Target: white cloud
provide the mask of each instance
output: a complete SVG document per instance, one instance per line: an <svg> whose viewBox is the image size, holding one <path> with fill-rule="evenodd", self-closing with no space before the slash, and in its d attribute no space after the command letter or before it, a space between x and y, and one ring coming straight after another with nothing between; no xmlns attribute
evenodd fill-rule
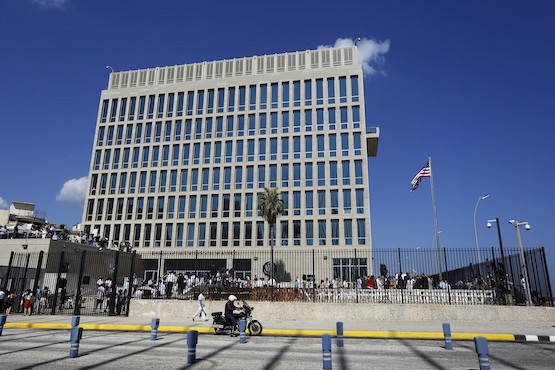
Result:
<svg viewBox="0 0 555 370"><path fill-rule="evenodd" d="M39 5L44 8L54 8L63 9L65 6L69 1L70 0L32 0Z"/></svg>
<svg viewBox="0 0 555 370"><path fill-rule="evenodd" d="M60 201L75 202L83 202L85 198L88 182L88 177L82 177L78 179L71 179L65 182L60 191L56 196L56 200Z"/></svg>
<svg viewBox="0 0 555 370"><path fill-rule="evenodd" d="M9 209L9 205L1 196L0 199L0 209Z"/></svg>
<svg viewBox="0 0 555 370"><path fill-rule="evenodd" d="M390 45L390 40L388 39L382 42L373 39L361 38L357 43L359 62L361 63L365 76L372 75L378 73L385 73L376 67L384 64L385 60L384 55L389 51ZM318 49L334 47L345 47L354 45L356 43L352 39L346 38L338 38L333 46L327 45L322 45L318 46Z"/></svg>

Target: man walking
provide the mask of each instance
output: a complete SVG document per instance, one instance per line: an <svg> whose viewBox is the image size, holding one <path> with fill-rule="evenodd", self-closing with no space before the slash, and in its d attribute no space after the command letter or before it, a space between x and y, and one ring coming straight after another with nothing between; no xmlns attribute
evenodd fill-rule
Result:
<svg viewBox="0 0 555 370"><path fill-rule="evenodd" d="M205 298L202 292L201 290L201 292L198 296L198 308L194 315L193 314L192 320L194 321L196 317L200 315L202 321L207 321L206 317L205 306Z"/></svg>

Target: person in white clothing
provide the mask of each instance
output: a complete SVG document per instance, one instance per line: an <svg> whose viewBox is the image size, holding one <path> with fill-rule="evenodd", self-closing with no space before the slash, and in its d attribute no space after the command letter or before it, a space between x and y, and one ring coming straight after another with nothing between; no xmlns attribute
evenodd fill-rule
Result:
<svg viewBox="0 0 555 370"><path fill-rule="evenodd" d="M206 321L205 300L205 298L202 292L198 295L198 308L194 315L193 314L192 320L194 321L197 316L200 316L202 321Z"/></svg>

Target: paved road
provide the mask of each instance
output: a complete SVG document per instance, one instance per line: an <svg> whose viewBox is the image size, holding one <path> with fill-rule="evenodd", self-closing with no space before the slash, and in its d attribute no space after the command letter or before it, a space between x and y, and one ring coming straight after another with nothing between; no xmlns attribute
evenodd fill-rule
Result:
<svg viewBox="0 0 555 370"><path fill-rule="evenodd" d="M208 334L200 335L197 350L198 363L187 367L187 353L185 333L160 333L158 341L151 341L149 332L137 332L85 331L83 337L78 358L69 358L69 330L8 329L0 338L0 368L4 370L37 368L42 369L136 369L153 368L157 370L193 368L204 369L322 369L321 339L317 338L295 337L248 337L248 344L239 344L239 338ZM335 369L478 369L478 362L472 341L454 341L455 350L449 351L442 348L442 341L434 340L387 339L363 339L347 338L343 349L337 348L333 339L332 362ZM489 342L492 369L553 369L555 345L547 343Z"/></svg>

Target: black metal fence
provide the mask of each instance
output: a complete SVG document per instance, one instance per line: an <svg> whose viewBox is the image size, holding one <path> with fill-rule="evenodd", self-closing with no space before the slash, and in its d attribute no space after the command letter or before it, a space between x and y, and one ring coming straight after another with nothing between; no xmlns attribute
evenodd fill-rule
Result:
<svg viewBox="0 0 555 370"><path fill-rule="evenodd" d="M459 304L527 304L526 286L529 285L533 305L554 305L544 248L525 250L521 258L518 250L504 249L503 258L497 249L405 249L372 250L362 249L275 249L274 253L274 282L271 278L270 250L162 250L138 254L109 250L73 250L45 253L11 253L8 266L0 266L3 289L15 292L12 312L23 312L23 302L27 289L34 293L33 311L40 314L127 315L130 299L194 299L201 289L212 299L223 299L232 293L254 300L307 301L316 302L373 302ZM528 275L524 277L522 263L526 263Z"/></svg>
<svg viewBox="0 0 555 370"><path fill-rule="evenodd" d="M181 279L172 297L177 298L192 298L200 287L206 285L212 289L209 293L215 297L226 296L220 292L235 291L245 295L244 288L251 289L250 299L273 300L290 300L375 302L386 301L403 303L418 302L453 303L470 302L500 304L526 304L526 282L529 283L533 304L553 304L547 263L544 248L525 250L523 256L529 272L527 277L523 276L522 261L517 249L505 249L503 255L495 248L478 250L474 249L398 249L376 250L346 249L324 250L319 249L287 250L276 248L274 252L274 282L270 280L270 250L227 250L161 251L142 253L141 268L144 272L142 288L148 290L148 297L165 297L164 275L172 271ZM395 293L391 290L411 290L420 289L418 296L399 292ZM371 292L372 288L388 290L387 298L375 292ZM304 291L301 295L288 292L287 287ZM269 292L258 288L265 287L273 287ZM430 293L434 290L444 290L444 293Z"/></svg>
<svg viewBox="0 0 555 370"><path fill-rule="evenodd" d="M7 292L13 292L12 312L16 313L23 312L24 301L28 291L32 293L31 300L33 313L38 314L112 315L128 315L128 303L131 296L130 281L129 277L135 275L136 254L107 250L102 251L90 250L70 250L58 252L20 253L11 252L9 264L3 268L5 274L2 280L2 288Z"/></svg>

